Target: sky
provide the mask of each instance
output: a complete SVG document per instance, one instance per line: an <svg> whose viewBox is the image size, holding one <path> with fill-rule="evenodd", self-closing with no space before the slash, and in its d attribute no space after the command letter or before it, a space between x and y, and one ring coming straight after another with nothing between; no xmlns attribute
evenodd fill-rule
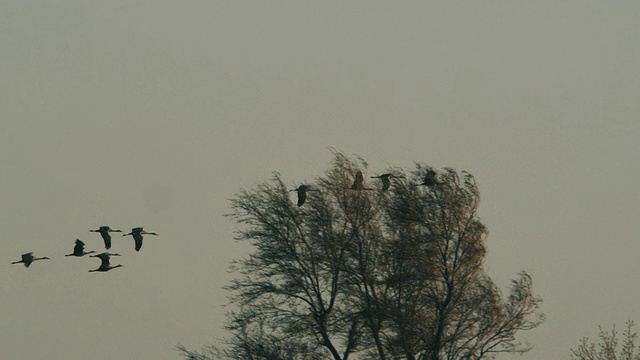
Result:
<svg viewBox="0 0 640 360"><path fill-rule="evenodd" d="M629 319L639 321L640 194L635 183L640 176L640 67L640 2L631 1L608 2L579 0L522 2L489 0L470 2L418 1L391 2L375 1L79 1L0 1L0 288L0 357L8 359L178 359L177 343L193 350L222 338L230 261L248 255L249 247L233 240L239 226L224 216L235 193L265 181L277 170L291 187L322 175L332 159L330 148L366 159L373 174L396 165L410 170L414 162L469 171L476 177L482 199L478 213L488 228L486 271L505 293L521 269L530 274L548 320L537 329L520 334L536 347L519 359L567 359L582 336L596 337L599 324L608 329ZM143 249L136 254L131 237L114 236L112 263L125 266L106 273L88 273L99 266L98 259L66 257L77 237L87 244L86 250L103 250L100 235L88 232L102 224L129 231L137 225L160 235L145 238ZM27 251L52 260L35 262L30 268L9 264Z"/></svg>

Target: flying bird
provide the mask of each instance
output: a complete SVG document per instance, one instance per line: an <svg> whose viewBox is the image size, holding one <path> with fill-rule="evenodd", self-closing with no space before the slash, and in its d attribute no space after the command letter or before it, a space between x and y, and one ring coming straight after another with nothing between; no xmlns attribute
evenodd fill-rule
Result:
<svg viewBox="0 0 640 360"><path fill-rule="evenodd" d="M105 272L118 267L123 267L123 265L118 264L120 265L111 266L110 263L110 256L119 256L119 254L111 254L107 252L95 255L91 255L91 257L97 257L101 259L101 264L98 269L93 270L89 270L89 272Z"/></svg>
<svg viewBox="0 0 640 360"><path fill-rule="evenodd" d="M84 252L84 249L85 243L78 239L76 239L74 248L73 253L65 255L66 256L72 256L81 257L88 254L95 253L95 251Z"/></svg>
<svg viewBox="0 0 640 360"><path fill-rule="evenodd" d="M386 173L378 176L373 176L370 178L377 178L381 179L383 186L381 190L384 191L388 190L391 184L391 178L404 178L401 176L397 176L390 173Z"/></svg>
<svg viewBox="0 0 640 360"><path fill-rule="evenodd" d="M147 232L142 228L144 227L137 227L132 229L131 233L125 234L122 236L132 235L134 239L135 243L135 250L138 251L141 249L143 240L143 236L144 234L155 235L157 236L158 234L154 232Z"/></svg>
<svg viewBox="0 0 640 360"><path fill-rule="evenodd" d="M21 255L22 260L20 261L12 262L12 264L14 264L23 263L25 267L29 267L33 261L39 260L50 259L47 257L42 257L38 258L34 257L32 252L30 252Z"/></svg>
<svg viewBox="0 0 640 360"><path fill-rule="evenodd" d="M301 206L305 203L307 196L306 192L311 191L319 191L317 190L312 190L310 185L306 185L302 184L304 185L299 185L299 187L289 191L292 192L296 191L297 193L298 200L297 201L297 206L299 207Z"/></svg>
<svg viewBox="0 0 640 360"><path fill-rule="evenodd" d="M110 232L123 232L120 230L111 229L110 226L100 226L99 229L95 230L90 230L90 232L99 232L104 240L106 250L111 248L111 237Z"/></svg>

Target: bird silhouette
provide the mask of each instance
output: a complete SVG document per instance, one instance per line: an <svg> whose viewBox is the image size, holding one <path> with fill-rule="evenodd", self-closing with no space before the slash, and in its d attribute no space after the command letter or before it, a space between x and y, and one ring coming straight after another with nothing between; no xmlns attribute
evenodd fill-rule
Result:
<svg viewBox="0 0 640 360"><path fill-rule="evenodd" d="M371 190L373 189L365 188L364 185L364 179L363 175L361 171L357 171L355 177L353 184L351 187L352 190Z"/></svg>
<svg viewBox="0 0 640 360"><path fill-rule="evenodd" d="M95 230L90 230L90 232L99 232L104 240L106 250L111 248L111 237L110 232L122 232L122 230L119 230L111 229L110 226L100 226L99 229Z"/></svg>
<svg viewBox="0 0 640 360"><path fill-rule="evenodd" d="M135 250L138 251L141 249L143 240L143 235L146 234L153 235L157 236L158 234L154 232L147 232L142 228L144 227L135 227L137 228L132 228L132 230L129 234L125 234L122 236L132 235L134 239L135 243Z"/></svg>
<svg viewBox="0 0 640 360"><path fill-rule="evenodd" d="M428 170L424 178L422 183L418 185L424 185L428 187L430 187L441 183L436 180L437 173L433 170L429 169L431 170Z"/></svg>
<svg viewBox="0 0 640 360"><path fill-rule="evenodd" d="M84 252L84 249L85 243L78 239L76 239L74 248L73 253L65 255L66 256L72 256L81 257L88 254L95 253L95 251Z"/></svg>
<svg viewBox="0 0 640 360"><path fill-rule="evenodd" d="M105 272L113 269L119 267L123 267L123 265L118 264L120 265L111 266L110 263L110 256L121 256L118 254L112 254L105 252L106 253L101 253L96 255L92 255L89 257L97 257L101 259L101 264L98 269L93 270L89 270L89 272Z"/></svg>
<svg viewBox="0 0 640 360"><path fill-rule="evenodd" d="M382 174L378 176L373 176L370 178L377 178L381 179L383 186L381 190L386 192L389 188L391 184L391 178L405 178L401 176L397 176L390 173L385 173L387 174Z"/></svg>
<svg viewBox="0 0 640 360"><path fill-rule="evenodd" d="M297 206L299 207L301 206L305 203L307 196L306 192L311 191L319 191L317 190L313 190L310 185L306 185L302 184L304 185L299 185L299 187L289 191L292 192L296 191L297 193L298 200L297 201Z"/></svg>
<svg viewBox="0 0 640 360"><path fill-rule="evenodd" d="M47 257L42 257L38 258L34 257L32 252L30 252L21 255L22 260L11 263L14 264L23 263L25 267L29 267L33 261L39 260L50 259Z"/></svg>

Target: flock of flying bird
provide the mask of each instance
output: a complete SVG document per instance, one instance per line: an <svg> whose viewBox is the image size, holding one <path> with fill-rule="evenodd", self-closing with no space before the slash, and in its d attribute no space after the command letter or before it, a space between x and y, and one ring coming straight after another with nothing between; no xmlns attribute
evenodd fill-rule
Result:
<svg viewBox="0 0 640 360"><path fill-rule="evenodd" d="M110 256L121 256L117 254L105 252L95 255L90 255L90 257L96 257L101 260L101 264L96 270L89 270L89 272L105 272L118 267L123 267L123 265L118 265L112 266L110 263ZM131 235L135 242L135 250L140 251L143 240L143 235L158 235L157 233L144 231L143 227L134 227L131 232L127 234L123 234L123 236ZM111 229L110 226L101 226L96 230L90 230L90 232L98 232L103 238L106 250L111 248L111 237L110 232L124 232L121 230ZM74 249L72 253L64 256L69 256L82 257L89 254L95 253L95 251L84 252L85 243L76 238ZM34 257L32 252L22 254L20 261L12 262L12 264L17 264L22 263L25 267L29 267L33 261L49 259L48 257Z"/></svg>
<svg viewBox="0 0 640 360"><path fill-rule="evenodd" d="M306 200L308 191L318 191L320 190L315 190L309 185L302 184L297 188L289 191L292 192L297 192L298 199L297 204L298 207L302 206ZM377 178L381 180L383 185L381 189L383 191L387 191L390 187L392 178L404 178L404 176L400 176L389 173L386 173L378 176L373 176L370 178ZM422 183L418 184L417 186L423 185L429 187L440 183L436 178L437 173L433 170L429 169L423 179ZM364 177L361 171L357 171L355 177L354 181L350 189L353 190L373 190L364 186Z"/></svg>
<svg viewBox="0 0 640 360"><path fill-rule="evenodd" d="M89 270L89 272L105 272L124 265L119 264L114 266L110 265L110 256L121 256L117 254L106 252L89 256L101 259L101 264L96 270ZM131 235L135 242L135 250L140 251L143 240L143 235L158 235L157 233L144 231L143 227L134 227L131 232L122 236ZM124 232L121 230L111 229L110 226L101 226L96 230L90 230L90 232L98 232L102 237L107 250L111 248L111 237L110 232ZM314 189L309 185L302 184L297 188L289 191L297 193L297 206L300 207L305 203L308 191L319 191ZM20 261L12 262L12 264L17 264L22 263L25 267L29 267L34 261L49 259L48 257L34 257L32 252L22 254ZM370 177L382 180L382 191L387 191L390 187L392 178L403 178L405 177L387 173L377 176ZM84 252L85 243L80 240L76 239L73 253L64 256L69 256L82 257L89 254L95 253L95 251ZM416 186L423 185L429 187L438 184L436 177L437 173L432 170L428 170L422 182ZM351 190L373 190L364 186L364 178L361 171L357 171Z"/></svg>

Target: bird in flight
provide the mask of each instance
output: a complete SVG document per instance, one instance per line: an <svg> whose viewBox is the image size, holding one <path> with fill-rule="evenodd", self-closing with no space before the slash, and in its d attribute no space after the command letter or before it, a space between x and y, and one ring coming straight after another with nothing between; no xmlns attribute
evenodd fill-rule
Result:
<svg viewBox="0 0 640 360"><path fill-rule="evenodd" d="M302 206L305 202L307 197L307 192L310 191L319 191L317 190L311 190L311 186L302 184L304 185L299 185L299 187L289 191L292 192L296 191L297 193L298 200L297 201L297 205L298 207Z"/></svg>
<svg viewBox="0 0 640 360"><path fill-rule="evenodd" d="M110 263L110 256L121 256L118 254L111 254L107 252L95 255L91 255L91 257L96 257L100 258L101 262L101 264L98 269L93 270L89 270L89 272L105 272L113 269L119 267L123 267L123 265L118 264L120 265L111 266Z"/></svg>
<svg viewBox="0 0 640 360"><path fill-rule="evenodd" d="M72 256L81 257L88 254L95 253L95 251L84 252L85 243L78 239L76 239L74 248L73 253L65 255L66 256Z"/></svg>
<svg viewBox="0 0 640 360"><path fill-rule="evenodd" d="M99 232L104 240L106 250L111 248L111 237L110 232L123 232L120 230L111 229L110 226L100 226L99 229L95 230L90 230L90 232Z"/></svg>
<svg viewBox="0 0 640 360"><path fill-rule="evenodd" d="M39 260L50 259L47 257L42 257L38 258L34 257L32 252L30 252L21 255L22 260L11 263L14 264L23 263L25 267L29 267L33 261Z"/></svg>
<svg viewBox="0 0 640 360"><path fill-rule="evenodd" d="M132 235L134 239L135 243L135 250L138 251L141 249L143 240L143 235L148 234L157 236L158 234L154 232L147 232L142 228L144 227L137 227L132 229L131 233L125 234L122 236Z"/></svg>
<svg viewBox="0 0 640 360"><path fill-rule="evenodd" d="M391 184L391 178L405 178L401 176L397 176L390 173L385 173L387 174L382 174L378 176L373 176L370 178L377 178L381 179L383 186L381 190L386 192L389 188Z"/></svg>

